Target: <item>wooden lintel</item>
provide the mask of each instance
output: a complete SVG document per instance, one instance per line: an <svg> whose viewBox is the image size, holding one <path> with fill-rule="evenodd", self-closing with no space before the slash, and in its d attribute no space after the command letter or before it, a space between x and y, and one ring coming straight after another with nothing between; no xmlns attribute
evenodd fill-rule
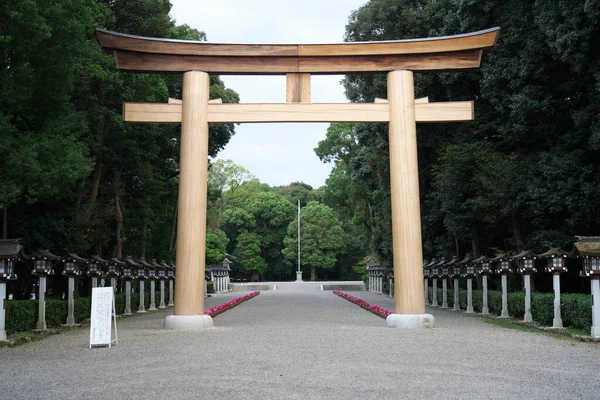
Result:
<svg viewBox="0 0 600 400"><path fill-rule="evenodd" d="M286 103L311 103L311 82L309 73L298 74L294 73L287 73L286 76Z"/></svg>
<svg viewBox="0 0 600 400"><path fill-rule="evenodd" d="M420 104L429 103L429 98L427 97L421 97L423 98L419 98L415 99L415 104ZM375 98L374 101L374 103L379 104L387 104L389 103L387 99L379 98Z"/></svg>
<svg viewBox="0 0 600 400"><path fill-rule="evenodd" d="M249 123L284 122L347 122L380 123L389 122L389 104L357 103L325 103L309 104L305 103L271 104L258 103L254 104L215 104L209 102L208 111L208 123ZM415 104L416 122L441 122L464 121L472 120L474 115L472 100L464 102L447 102ZM171 123L181 123L182 104L124 103L124 120L128 122Z"/></svg>
<svg viewBox="0 0 600 400"><path fill-rule="evenodd" d="M182 100L181 99L169 98L168 99L168 104L182 104ZM223 102L221 98L216 98L218 99L209 99L208 102L210 104L220 104Z"/></svg>

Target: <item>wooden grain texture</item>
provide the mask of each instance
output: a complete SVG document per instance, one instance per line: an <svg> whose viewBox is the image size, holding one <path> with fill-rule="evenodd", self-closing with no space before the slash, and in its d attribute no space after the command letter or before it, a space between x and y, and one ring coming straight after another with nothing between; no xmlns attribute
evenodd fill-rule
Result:
<svg viewBox="0 0 600 400"><path fill-rule="evenodd" d="M213 74L227 75L231 74L238 75L303 73L318 74L333 74L386 72L397 69L419 70L425 71L471 69L480 67L482 50L477 50L432 54L389 55L375 56L309 57L302 58L296 57L260 57L240 59L235 57L213 57L188 55L182 56L175 56L162 54L138 53L118 50L114 52L118 69L126 71L157 73L155 72L179 73L191 70L201 70Z"/></svg>
<svg viewBox="0 0 600 400"><path fill-rule="evenodd" d="M298 74L292 73L286 75L286 103L311 103L311 83L310 74Z"/></svg>
<svg viewBox="0 0 600 400"><path fill-rule="evenodd" d="M397 314L425 314L423 290L421 221L420 212L419 185L413 73L409 71L393 71L388 73L387 88L390 112L389 135L390 179L392 220L395 308Z"/></svg>
<svg viewBox="0 0 600 400"><path fill-rule="evenodd" d="M452 36L389 41L350 43L324 44L220 44L197 41L189 41L146 37L123 34L102 29L96 29L96 36L101 46L107 49L124 50L145 53L184 55L253 57L292 56L302 57L337 56L410 54L439 53L476 49L486 49L492 47L496 42L500 29L495 27L487 30Z"/></svg>
<svg viewBox="0 0 600 400"><path fill-rule="evenodd" d="M390 107L387 102L371 103L283 103L219 104L208 101L208 123L239 123L250 122L254 123L269 122L343 122L384 123L390 121ZM128 122L144 123L180 123L182 119L182 103L161 104L147 103L124 103L123 119ZM421 103L415 104L415 117L417 122L449 122L468 121L473 119L473 102L457 102Z"/></svg>
<svg viewBox="0 0 600 400"><path fill-rule="evenodd" d="M182 100L181 99L169 98L168 99L168 104L182 104ZM223 102L221 98L216 98L218 99L209 99L208 102L210 104L222 104Z"/></svg>
<svg viewBox="0 0 600 400"><path fill-rule="evenodd" d="M208 163L208 120L209 74L198 71L192 71L184 73L183 88L181 147L178 206L176 260L177 270L177 279L174 315L204 315L205 252Z"/></svg>

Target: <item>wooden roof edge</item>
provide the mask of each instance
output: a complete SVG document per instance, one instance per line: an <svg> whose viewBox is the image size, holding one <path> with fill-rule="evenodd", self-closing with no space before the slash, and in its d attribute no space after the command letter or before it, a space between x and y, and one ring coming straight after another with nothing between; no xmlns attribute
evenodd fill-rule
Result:
<svg viewBox="0 0 600 400"><path fill-rule="evenodd" d="M165 38L148 37L117 32L101 28L96 28L96 36L101 46L106 49L149 53L178 55L235 56L247 57L266 56L284 57L289 56L309 57L314 56L323 56L364 55L438 53L453 51L487 49L494 46L500 31L500 27L493 27L488 29L461 34L445 36L383 41L332 43L328 44L250 44L216 43ZM482 36L483 41L472 40Z"/></svg>
<svg viewBox="0 0 600 400"><path fill-rule="evenodd" d="M536 254L529 250L524 250L519 253L510 257L512 261L513 260L518 260L529 257L534 258L538 257L537 256Z"/></svg>
<svg viewBox="0 0 600 400"><path fill-rule="evenodd" d="M549 258L554 256L558 256L567 257L568 253L558 247L554 247L556 248L551 248L545 252L544 253L540 253L539 252L538 257L543 258Z"/></svg>

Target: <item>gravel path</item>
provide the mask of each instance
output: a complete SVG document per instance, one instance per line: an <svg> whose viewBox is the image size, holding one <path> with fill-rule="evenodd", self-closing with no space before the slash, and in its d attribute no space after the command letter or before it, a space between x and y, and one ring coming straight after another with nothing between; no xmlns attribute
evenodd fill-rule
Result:
<svg viewBox="0 0 600 400"><path fill-rule="evenodd" d="M88 349L89 331L85 329L68 332L16 348L0 348L0 399L376 399L531 399L600 399L600 346L496 327L458 312L429 310L436 318L436 328L427 330L403 330L387 328L384 320L369 313L313 283L277 283L277 291L268 291L215 318L215 328L202 331L166 331L161 329L162 321L170 310L119 320L119 346ZM392 299L366 292L351 292L356 296L393 311ZM207 298L207 309L245 293L238 292Z"/></svg>

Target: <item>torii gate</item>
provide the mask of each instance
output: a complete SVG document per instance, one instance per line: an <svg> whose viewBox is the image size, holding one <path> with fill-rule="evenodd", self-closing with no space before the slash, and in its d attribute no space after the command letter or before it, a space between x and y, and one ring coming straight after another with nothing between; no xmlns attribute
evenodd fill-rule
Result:
<svg viewBox="0 0 600 400"><path fill-rule="evenodd" d="M422 273L422 247L416 135L416 122L468 121L474 119L473 102L428 103L427 98L414 100L413 71L436 71L478 68L484 51L495 44L500 28L494 28L468 34L444 37L395 41L331 44L288 44L276 45L220 44L134 36L98 29L96 34L102 48L113 51L118 69L135 72L184 73L182 101L170 100L168 104L124 103L124 120L129 122L182 123L177 232L177 282L174 315L166 317L165 324L166 329L199 329L213 326L212 318L204 315L204 287L208 149L208 123L274 122L336 122L389 123L389 141L395 292L395 314L388 316L387 325L395 327L433 327L433 316L425 313ZM310 74L347 74L351 73L387 73L387 100L376 100L374 104L360 103L340 104L310 103ZM286 104L222 104L217 100L209 100L209 73L221 75L266 74L287 75Z"/></svg>

